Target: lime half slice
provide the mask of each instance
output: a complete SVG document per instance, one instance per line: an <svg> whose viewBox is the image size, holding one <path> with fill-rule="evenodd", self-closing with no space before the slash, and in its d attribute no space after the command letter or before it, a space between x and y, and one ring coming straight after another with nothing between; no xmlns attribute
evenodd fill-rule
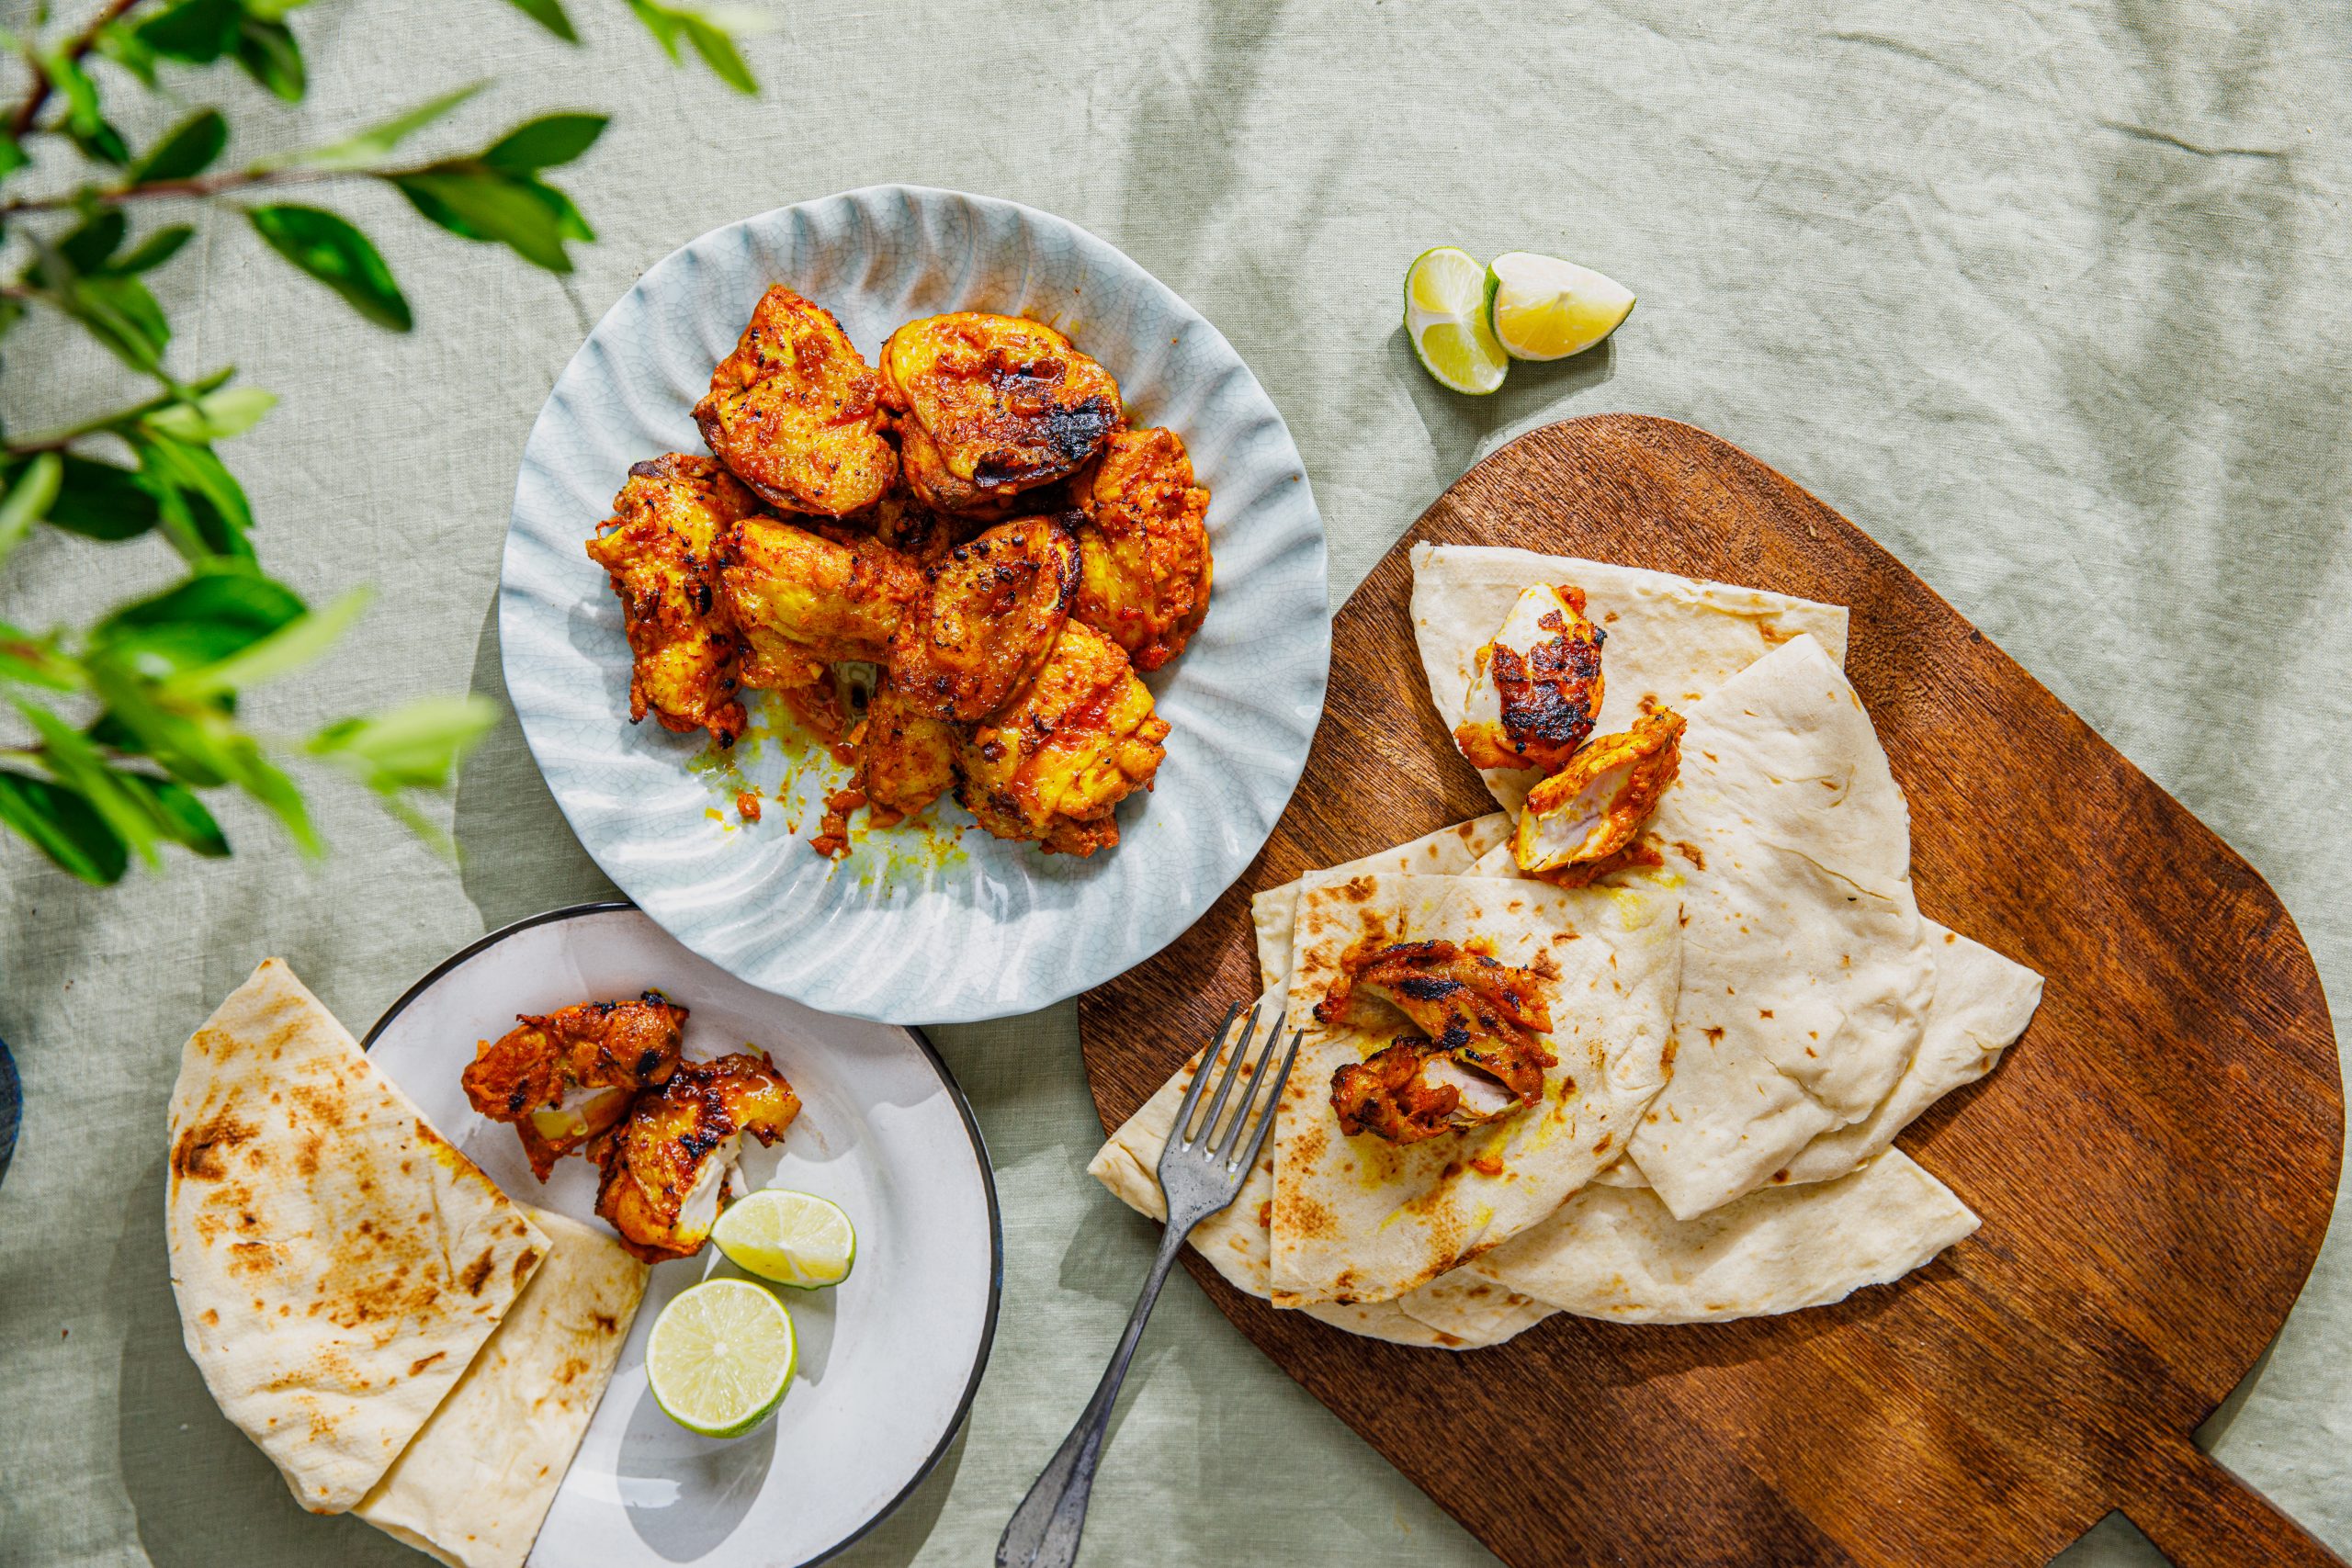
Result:
<svg viewBox="0 0 2352 1568"><path fill-rule="evenodd" d="M787 1190L759 1190L729 1206L711 1233L725 1256L749 1273L794 1288L811 1290L838 1284L849 1275L855 1260L856 1236L849 1216L832 1201L809 1193Z"/></svg>
<svg viewBox="0 0 2352 1568"><path fill-rule="evenodd" d="M1585 351L1607 338L1629 315L1636 303L1634 293L1600 272L1554 257L1516 251L1496 257L1485 276L1486 314L1497 341L1511 357L1532 361L1557 360Z"/></svg>
<svg viewBox="0 0 2352 1568"><path fill-rule="evenodd" d="M646 1363L649 1385L660 1408L680 1425L706 1437L729 1438L743 1435L762 1424L779 1405L797 1369L797 1342L790 1315L769 1290L747 1280L719 1278L689 1288L666 1304L649 1337Z"/></svg>
<svg viewBox="0 0 2352 1568"><path fill-rule="evenodd" d="M1472 395L1490 394L1502 386L1510 359L1494 335L1486 306L1486 272L1470 254L1454 247L1439 247L1421 254L1409 267L1405 279L1405 326L1418 359L1432 378L1450 389Z"/></svg>

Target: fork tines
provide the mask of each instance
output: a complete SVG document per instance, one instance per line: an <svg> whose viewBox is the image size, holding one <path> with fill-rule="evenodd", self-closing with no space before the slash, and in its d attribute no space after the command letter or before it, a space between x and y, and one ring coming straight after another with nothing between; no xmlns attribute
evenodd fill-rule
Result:
<svg viewBox="0 0 2352 1568"><path fill-rule="evenodd" d="M1196 1133L1193 1128L1194 1114L1208 1077L1221 1057L1242 1009L1237 1002L1227 1013L1215 1042L1180 1104L1168 1144L1169 1152L1201 1150L1231 1168L1245 1168L1254 1163L1274 1119L1274 1113L1304 1034L1295 1031L1284 1056L1270 1084L1266 1069L1283 1041L1279 1019L1272 1025L1254 1062L1249 1060L1261 1007L1250 1005L1207 1111ZM1216 1134L1238 1079L1250 1080L1219 1139ZM1246 1152L1236 1156L1242 1134L1255 1106L1264 1108Z"/></svg>

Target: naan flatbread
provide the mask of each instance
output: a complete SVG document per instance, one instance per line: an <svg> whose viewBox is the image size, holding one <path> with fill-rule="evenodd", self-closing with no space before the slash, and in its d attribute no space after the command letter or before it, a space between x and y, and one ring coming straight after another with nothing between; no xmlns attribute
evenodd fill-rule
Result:
<svg viewBox="0 0 2352 1568"><path fill-rule="evenodd" d="M1842 662L1849 620L1846 609L1785 595L1612 564L1514 549L1419 544L1411 549L1413 630L1436 710L1449 731L1462 721L1476 650L1493 637L1524 589L1538 582L1583 588L1589 617L1608 635L1603 649L1604 698L1593 732L1599 736L1626 730L1649 705L1683 708L1767 654L1804 633L1815 637L1835 661ZM1515 812L1539 773L1482 770L1489 789L1505 809Z"/></svg>
<svg viewBox="0 0 2352 1568"><path fill-rule="evenodd" d="M1340 873L1377 872L1449 875L1464 874L1487 851L1510 838L1512 821L1507 813L1496 812L1424 835L1399 846L1329 869ZM1253 895L1251 908L1263 991L1281 993L1287 989L1296 899L1302 882L1295 880Z"/></svg>
<svg viewBox="0 0 2352 1568"><path fill-rule="evenodd" d="M529 1208L526 1213L549 1241L551 1250L494 1333L383 1478L352 1511L377 1528L456 1568L521 1568L614 1371L650 1271L604 1231L550 1212Z"/></svg>
<svg viewBox="0 0 2352 1568"><path fill-rule="evenodd" d="M1306 1032L1277 1126L1271 1281L1276 1305L1383 1302L1402 1295L1535 1224L1615 1157L1665 1081L1681 952L1672 892L1648 886L1568 890L1510 879L1324 873L1306 877L1298 900L1287 1027ZM1555 1028L1544 1042L1557 1061L1545 1071L1542 1102L1490 1124L1399 1146L1368 1134L1343 1136L1329 1100L1333 1072L1387 1045L1402 1028L1376 1031L1357 1021L1328 1028L1311 1015L1339 974L1341 957L1359 945L1429 939L1487 942L1500 964L1555 974L1548 999Z"/></svg>
<svg viewBox="0 0 2352 1568"><path fill-rule="evenodd" d="M1711 1323L1833 1303L1863 1286L1892 1281L1919 1267L1977 1228L1979 1221L1941 1182L1898 1150L1888 1150L1838 1180L1802 1187L1770 1187L1690 1220L1677 1220L1651 1191L1600 1186L1587 1188L1538 1226L1475 1262L1466 1271L1580 1315L1638 1323Z"/></svg>
<svg viewBox="0 0 2352 1568"><path fill-rule="evenodd" d="M374 1486L458 1381L548 1253L548 1238L472 1164L445 1141L280 960L267 959L189 1040L170 1104L169 1258L187 1347L223 1413L270 1456L304 1507L322 1514L348 1510Z"/></svg>
<svg viewBox="0 0 2352 1568"><path fill-rule="evenodd" d="M1978 942L1928 920L1925 925L1927 946L1935 972L1933 996L1917 1051L1894 1089L1866 1119L1816 1136L1787 1165L1788 1183L1832 1181L1846 1175L1890 1147L1895 1137L1929 1106L1950 1091L1985 1076L2030 1022L2044 987L2041 976Z"/></svg>
<svg viewBox="0 0 2352 1568"><path fill-rule="evenodd" d="M1395 1301L1366 1305L1325 1305L1307 1308L1309 1315L1350 1332L1404 1344L1461 1351L1502 1343L1554 1310L1487 1280L1450 1275ZM1196 1055L1112 1134L1089 1166L1089 1172L1131 1208L1154 1219L1165 1219L1165 1201L1155 1173L1177 1110L1206 1052ZM1237 1289L1261 1299L1271 1296L1269 1221L1273 1197L1273 1156L1271 1140L1233 1205L1202 1221L1188 1240ZM1261 1038L1283 1012L1283 996L1278 990L1260 998ZM1220 1070L1235 1046L1230 1043L1217 1062Z"/></svg>

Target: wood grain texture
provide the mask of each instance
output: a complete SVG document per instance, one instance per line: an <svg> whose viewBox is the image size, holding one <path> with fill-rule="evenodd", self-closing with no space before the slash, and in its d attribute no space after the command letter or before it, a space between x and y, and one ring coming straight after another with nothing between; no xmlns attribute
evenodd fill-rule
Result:
<svg viewBox="0 0 2352 1568"><path fill-rule="evenodd" d="M1336 616L1329 701L1299 789L1257 863L1196 925L1160 955L1080 999L1085 1061L1106 1130L1129 1115L1256 984L1250 893L1491 809L1429 705L1408 626L1412 541L1521 546L1779 590L1851 608L1849 669L1911 803L1915 878L1923 912L2041 970L2049 986L2030 1031L1990 1077L1937 1104L1900 1141L1984 1218L1981 1231L1905 1280L1825 1309L1727 1325L1657 1328L1556 1317L1504 1347L1456 1357L1354 1337L1240 1294L1189 1253L1193 1273L1242 1331L1516 1568L1555 1564L2039 1564L2119 1507L2186 1566L2338 1561L2188 1440L2273 1337L2315 1259L2335 1194L2343 1138L2343 1077L2316 972L2290 919L2259 874L1868 536L1782 477L1716 438L1668 420L1601 415L1540 429L1490 457L1443 494Z"/></svg>

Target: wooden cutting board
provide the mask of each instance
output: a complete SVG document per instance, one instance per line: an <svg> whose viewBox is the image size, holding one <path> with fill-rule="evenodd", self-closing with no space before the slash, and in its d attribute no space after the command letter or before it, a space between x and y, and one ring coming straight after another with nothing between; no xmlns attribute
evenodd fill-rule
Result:
<svg viewBox="0 0 2352 1568"><path fill-rule="evenodd" d="M2317 975L2291 919L2257 874L1871 538L1789 480L1711 434L1663 419L1601 415L1539 429L1481 462L1428 511L1335 617L1330 697L1299 789L1250 872L1165 953L1080 999L1085 1059L1105 1129L1121 1122L1210 1032L1226 1005L1257 991L1249 895L1492 808L1430 709L1408 626L1412 542L1512 545L1773 589L1851 607L1850 670L1910 802L1922 911L2041 970L2049 986L2032 1028L1989 1078L1936 1105L1900 1142L1983 1216L1983 1229L1910 1278L1828 1308L1721 1325L1634 1326L1556 1316L1504 1347L1456 1356L1358 1338L1239 1294L1189 1252L1193 1273L1238 1327L1510 1564L1885 1564L1888 1568L2042 1562L2119 1507L2184 1568L2340 1561L2188 1440L2275 1335L2316 1258L2336 1190L2344 1128L2343 1077Z"/></svg>

